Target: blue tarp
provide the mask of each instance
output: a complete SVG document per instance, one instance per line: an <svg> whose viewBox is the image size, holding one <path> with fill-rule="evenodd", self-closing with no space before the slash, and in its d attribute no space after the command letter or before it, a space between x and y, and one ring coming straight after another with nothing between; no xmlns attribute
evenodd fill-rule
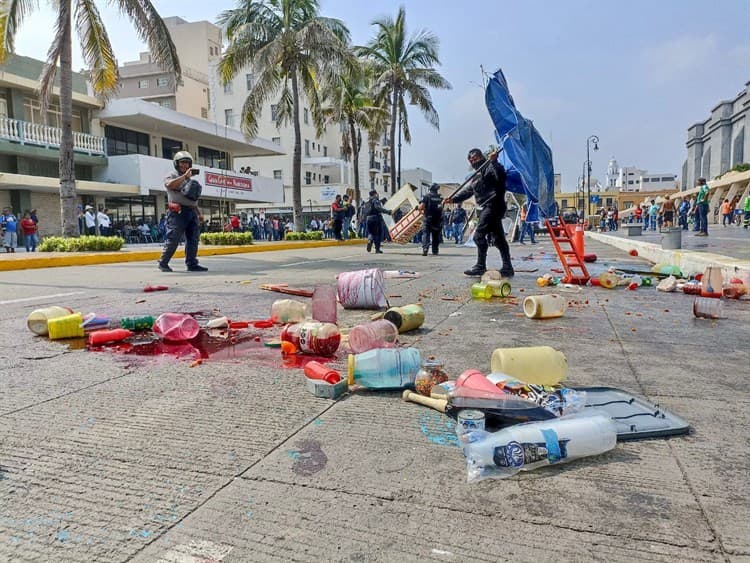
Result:
<svg viewBox="0 0 750 563"><path fill-rule="evenodd" d="M502 70L498 69L488 82L485 94L486 105L495 127L495 134L501 151L498 159L507 171L507 189L512 192L525 195L528 201L539 205L531 205L526 221L538 221L540 212L542 217L551 217L556 215L557 209L554 198L554 173L552 152L530 120L524 118L515 106Z"/></svg>

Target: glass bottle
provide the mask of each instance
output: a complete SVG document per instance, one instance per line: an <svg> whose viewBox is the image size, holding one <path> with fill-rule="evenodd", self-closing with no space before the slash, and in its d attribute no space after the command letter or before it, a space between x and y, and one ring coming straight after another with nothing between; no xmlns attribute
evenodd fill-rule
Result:
<svg viewBox="0 0 750 563"><path fill-rule="evenodd" d="M428 397L431 396L432 387L445 382L449 379L448 374L443 370L444 364L442 361L435 359L427 359L422 362L422 365L415 378L415 390L420 394Z"/></svg>

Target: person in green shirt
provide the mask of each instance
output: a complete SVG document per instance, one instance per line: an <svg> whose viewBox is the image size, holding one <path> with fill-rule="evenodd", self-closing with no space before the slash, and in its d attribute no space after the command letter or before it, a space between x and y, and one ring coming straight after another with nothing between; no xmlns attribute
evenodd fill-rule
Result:
<svg viewBox="0 0 750 563"><path fill-rule="evenodd" d="M750 193L744 200L743 210L744 212L743 224L743 228L747 229L750 225Z"/></svg>
<svg viewBox="0 0 750 563"><path fill-rule="evenodd" d="M706 178L698 178L697 183L700 189L696 198L696 219L699 225L699 231L695 236L708 236L708 212L709 210L708 195L709 188L706 182Z"/></svg>

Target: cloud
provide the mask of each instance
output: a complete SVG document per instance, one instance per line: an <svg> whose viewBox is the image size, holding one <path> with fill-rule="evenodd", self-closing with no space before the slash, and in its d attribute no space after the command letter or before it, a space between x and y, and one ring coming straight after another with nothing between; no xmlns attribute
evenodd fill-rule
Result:
<svg viewBox="0 0 750 563"><path fill-rule="evenodd" d="M640 58L645 77L651 85L655 83L663 84L678 80L683 80L690 75L699 76L712 61L716 61L720 55L719 42L715 36L710 34L702 37L687 36L666 40L643 48L640 53Z"/></svg>

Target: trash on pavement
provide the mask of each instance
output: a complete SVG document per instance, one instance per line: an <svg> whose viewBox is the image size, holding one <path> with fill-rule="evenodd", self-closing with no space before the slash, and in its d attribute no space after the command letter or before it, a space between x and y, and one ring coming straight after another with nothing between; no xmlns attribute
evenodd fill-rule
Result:
<svg viewBox="0 0 750 563"><path fill-rule="evenodd" d="M49 338L53 340L71 338L81 337L85 336L85 331L83 325L83 317L81 313L74 313L63 316L53 317L48 320L48 332Z"/></svg>
<svg viewBox="0 0 750 563"><path fill-rule="evenodd" d="M143 288L143 292L150 292L165 291L169 289L169 287L164 285L147 285Z"/></svg>
<svg viewBox="0 0 750 563"><path fill-rule="evenodd" d="M317 321L331 323L337 323L337 293L336 288L332 285L317 285L314 290L312 300L312 318Z"/></svg>
<svg viewBox="0 0 750 563"><path fill-rule="evenodd" d="M444 363L436 359L424 359L422 365L415 377L414 386L416 391L421 395L429 397L434 386L447 382L450 378L444 369Z"/></svg>
<svg viewBox="0 0 750 563"><path fill-rule="evenodd" d="M670 275L659 282L656 287L657 291L668 292L672 292L676 290L677 286L677 280L674 275Z"/></svg>
<svg viewBox="0 0 750 563"><path fill-rule="evenodd" d="M381 348L389 348L393 347L397 344L399 331L397 327L390 321L386 319L380 319L374 321L353 327L349 332L348 337L348 343L351 350L355 353L361 353L372 349Z"/></svg>
<svg viewBox="0 0 750 563"><path fill-rule="evenodd" d="M473 299L490 299L493 295L493 291L491 287L485 283L474 283L471 287L471 295Z"/></svg>
<svg viewBox="0 0 750 563"><path fill-rule="evenodd" d="M385 279L415 279L421 277L422 275L420 272L404 270L386 270L382 272Z"/></svg>
<svg viewBox="0 0 750 563"><path fill-rule="evenodd" d="M302 354L318 354L324 356L330 356L334 354L340 345L341 337L338 327L332 323L324 323L312 321L293 324L285 326L281 333L281 338L282 342L291 342Z"/></svg>
<svg viewBox="0 0 750 563"><path fill-rule="evenodd" d="M109 343L118 342L122 341L134 335L134 332L126 329L119 328L117 329L99 330L92 332L88 335L88 344L94 346Z"/></svg>
<svg viewBox="0 0 750 563"><path fill-rule="evenodd" d="M200 327L195 318L188 314L176 313L165 313L156 318L153 326L153 330L155 334L164 340L171 341L181 341L190 340L200 333Z"/></svg>
<svg viewBox="0 0 750 563"><path fill-rule="evenodd" d="M356 355L348 355L348 381L350 385L357 384L369 389L400 389L413 385L415 377L421 366L421 353L415 348L391 348L387 349L375 349Z"/></svg>
<svg viewBox="0 0 750 563"><path fill-rule="evenodd" d="M490 363L492 372L504 373L527 383L541 385L557 385L566 378L568 369L567 360L563 353L548 346L535 346L531 347L498 348L493 351Z"/></svg>
<svg viewBox="0 0 750 563"><path fill-rule="evenodd" d="M724 278L721 268L714 266L707 266L700 281L701 285L701 297L716 298L720 298L722 295L722 289L724 285Z"/></svg>
<svg viewBox="0 0 750 563"><path fill-rule="evenodd" d="M304 374L308 379L319 380L323 381L329 384L335 384L342 380L340 373L317 361L310 361L304 365Z"/></svg>
<svg viewBox="0 0 750 563"><path fill-rule="evenodd" d="M387 310L383 316L383 318L393 323L398 328L399 334L420 328L424 322L425 318L424 306L420 303L416 303L398 307L393 307Z"/></svg>
<svg viewBox="0 0 750 563"><path fill-rule="evenodd" d="M371 269L339 273L338 278L338 300L345 309L379 309L388 305L385 295L382 270L375 268Z"/></svg>
<svg viewBox="0 0 750 563"><path fill-rule="evenodd" d="M270 318L276 323L282 324L287 323L294 323L301 322L310 317L308 304L298 301L290 299L281 299L275 301L272 305L270 314Z"/></svg>
<svg viewBox="0 0 750 563"><path fill-rule="evenodd" d="M719 319L722 314L722 303L720 299L701 297L696 297L693 304L693 313L696 318Z"/></svg>
<svg viewBox="0 0 750 563"><path fill-rule="evenodd" d="M258 288L265 290L298 296L307 297L313 297L313 291L299 288L292 288L288 287L288 284L261 284Z"/></svg>
<svg viewBox="0 0 750 563"><path fill-rule="evenodd" d="M539 295L527 296L523 301L523 310L526 317L537 319L547 319L560 317L564 315L566 308L566 300L556 294L547 294L545 295Z"/></svg>
<svg viewBox="0 0 750 563"><path fill-rule="evenodd" d="M64 317L73 314L74 311L70 308L58 306L51 306L34 310L27 316L27 326L30 331L38 335L48 335L48 320L53 318Z"/></svg>

